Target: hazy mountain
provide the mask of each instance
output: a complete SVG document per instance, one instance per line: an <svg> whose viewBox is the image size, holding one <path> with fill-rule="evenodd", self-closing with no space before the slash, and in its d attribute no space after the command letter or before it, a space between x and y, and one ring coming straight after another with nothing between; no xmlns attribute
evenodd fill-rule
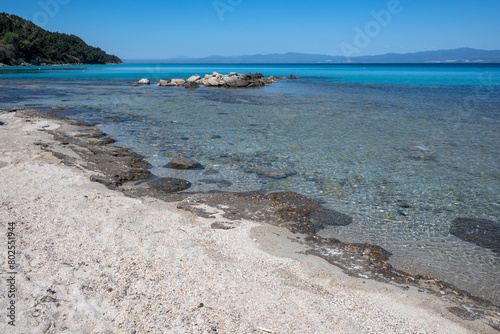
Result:
<svg viewBox="0 0 500 334"><path fill-rule="evenodd" d="M291 52L283 54L269 54L265 55L259 54L253 55L231 56L212 56L200 58L179 57L168 59L153 59L131 60L124 60L128 63L158 63L191 64L197 63L206 64L240 64L287 63L500 63L500 50L495 50L491 51L468 48L460 48L451 50L427 51L422 52L401 54L395 53L390 53L382 55L356 57L348 58L341 56L335 56L316 54L295 53Z"/></svg>
<svg viewBox="0 0 500 334"><path fill-rule="evenodd" d="M432 51L428 51L413 53L402 54L392 53L376 56L370 56L353 58L353 61L365 63L445 63L466 63L470 62L477 63L500 63L500 50L495 50L491 51L468 48L459 48L459 49Z"/></svg>

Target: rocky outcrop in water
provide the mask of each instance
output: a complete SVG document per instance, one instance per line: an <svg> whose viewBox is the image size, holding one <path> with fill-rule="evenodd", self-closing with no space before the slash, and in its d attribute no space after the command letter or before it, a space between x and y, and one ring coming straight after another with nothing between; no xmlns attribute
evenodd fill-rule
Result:
<svg viewBox="0 0 500 334"><path fill-rule="evenodd" d="M469 218L461 218L463 217L454 219L450 226L450 233L465 241L473 243L481 247L488 248L495 252L500 253L500 223L481 219Z"/></svg>
<svg viewBox="0 0 500 334"><path fill-rule="evenodd" d="M175 86L177 85L173 83L169 80L160 80L157 85L158 86Z"/></svg>
<svg viewBox="0 0 500 334"><path fill-rule="evenodd" d="M317 201L308 197L292 192L277 192L266 195L266 198L273 201L281 207L278 211L283 221L289 222L292 231L311 233L316 233L328 226L344 226L353 222L352 217L330 209L325 208Z"/></svg>
<svg viewBox="0 0 500 334"><path fill-rule="evenodd" d="M95 171L99 171L104 175L106 180L96 177L94 181L106 184L110 184L119 185L126 182L143 180L153 177L152 173L148 169L148 162L142 159L142 156L126 148L108 145L106 134L98 130L91 128L75 132L48 131L53 134L55 139L63 143L63 146L71 146L78 155L80 159L67 155L64 151L60 152L57 147L47 147L46 150L50 151L68 165L78 165L85 164Z"/></svg>
<svg viewBox="0 0 500 334"><path fill-rule="evenodd" d="M132 86L146 85L150 85L150 80L148 79L142 78L144 79L141 79Z"/></svg>
<svg viewBox="0 0 500 334"><path fill-rule="evenodd" d="M262 73L248 74L239 74L235 72L232 72L228 75L224 75L214 72L212 74L208 74L203 77L198 75L194 75L187 79L179 79L179 78L167 80L160 80L156 86L176 86L178 87L183 86L186 88L197 88L201 86L206 87L233 88L254 88L266 86L266 85L275 83L279 80L293 79L297 79L299 78L293 75L280 77L277 78L273 76L265 77ZM136 85L140 85L139 81Z"/></svg>
<svg viewBox="0 0 500 334"><path fill-rule="evenodd" d="M181 179L166 177L168 178L158 178L148 183L149 186L157 190L168 193L176 192L184 190L190 187L192 185L188 181Z"/></svg>
<svg viewBox="0 0 500 334"><path fill-rule="evenodd" d="M104 184L112 188L118 187L127 182L145 180L153 177L153 174L148 170L149 165L147 161L143 160L143 157L129 149L108 144L116 141L105 133L93 127L95 124L88 123L76 120L71 120L53 113L44 113L38 110L26 109L12 109L11 112L18 111L26 117L64 120L67 125L60 128L47 128L45 131L53 136L55 143L50 144L42 142L36 142L35 145L39 146L42 150L50 152L65 164L72 166L80 166L95 172L99 173L99 175L93 175L90 180Z"/></svg>

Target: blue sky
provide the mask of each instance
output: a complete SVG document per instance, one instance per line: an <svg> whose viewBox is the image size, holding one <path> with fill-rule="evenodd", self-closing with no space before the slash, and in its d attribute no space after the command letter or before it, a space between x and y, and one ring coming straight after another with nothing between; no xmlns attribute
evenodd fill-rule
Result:
<svg viewBox="0 0 500 334"><path fill-rule="evenodd" d="M0 10L31 20L48 30L74 34L84 39L88 44L99 47L124 59L167 58L179 56L199 57L213 55L233 55L296 52L341 55L347 52L353 56L380 54L391 52L401 53L464 47L487 49L500 49L500 19L500 0L357 0L302 1L286 0L124 0L119 1L93 0L1 0Z"/></svg>

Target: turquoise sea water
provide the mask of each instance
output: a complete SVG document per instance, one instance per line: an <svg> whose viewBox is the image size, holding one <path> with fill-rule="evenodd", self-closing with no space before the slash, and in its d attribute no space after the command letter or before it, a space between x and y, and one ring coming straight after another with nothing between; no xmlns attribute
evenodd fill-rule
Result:
<svg viewBox="0 0 500 334"><path fill-rule="evenodd" d="M292 190L323 201L324 205L353 216L356 221L349 226L329 228L322 233L350 242L368 242L379 245L392 252L391 263L397 268L442 279L480 296L500 302L499 254L464 241L449 233L451 220L460 217L471 217L500 222L500 65L162 65L140 64L132 65L0 68L0 109L27 106L50 110L52 106L65 107L62 115L98 122L103 130L119 140L117 144L132 148L146 157L156 175L183 177L194 183L190 191ZM225 74L234 71L241 73L256 72L277 76L293 74L302 77L298 80L286 80L260 89L234 90L200 88L193 91L178 87L130 86L140 78L153 80L188 77L194 74L203 75L214 71ZM199 160L206 168L201 171L173 171L162 167L173 157L183 156ZM277 180L258 175L257 171L271 168L293 172L293 176Z"/></svg>
<svg viewBox="0 0 500 334"><path fill-rule="evenodd" d="M266 65L179 65L157 64L131 64L129 65L98 65L76 66L52 66L14 67L0 68L1 79L13 79L18 80L22 78L32 79L37 78L47 80L100 80L135 80L139 77L146 76L151 79L163 79L167 77L187 77L193 74L205 74L215 71L224 74L234 71L239 73L256 72L277 76L288 75L292 72L297 75L311 77L316 81L338 83L404 84L409 85L470 85L495 86L499 85L500 64L465 64L461 65L449 64L437 64L375 65L371 64L333 65L278 65L274 64Z"/></svg>

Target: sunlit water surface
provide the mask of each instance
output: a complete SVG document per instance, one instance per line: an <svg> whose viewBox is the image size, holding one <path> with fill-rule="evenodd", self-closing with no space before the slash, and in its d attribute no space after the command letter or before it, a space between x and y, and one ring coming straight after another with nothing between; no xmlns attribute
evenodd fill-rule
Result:
<svg viewBox="0 0 500 334"><path fill-rule="evenodd" d="M118 140L117 144L134 149L151 162L153 174L186 178L194 184L188 191L220 190L225 191L294 191L323 201L326 206L353 216L356 222L348 226L327 228L322 234L350 242L368 242L382 246L393 254L390 262L397 268L442 279L477 295L500 302L499 254L464 241L450 234L449 225L456 217L472 217L499 222L500 202L500 66L406 66L234 65L116 65L104 66L0 68L0 107L4 109L21 106L35 107L47 110L54 106L67 108L61 113L69 117L99 122L101 128ZM266 75L298 75L301 79L283 81L260 89L234 90L201 88L192 90L182 88L149 86L131 87L132 83L143 77L153 80L203 75L212 71L248 73L260 72ZM200 171L174 171L163 167L171 158L181 156L196 159L206 167ZM283 170L295 174L284 179L272 179L255 172L267 169Z"/></svg>

